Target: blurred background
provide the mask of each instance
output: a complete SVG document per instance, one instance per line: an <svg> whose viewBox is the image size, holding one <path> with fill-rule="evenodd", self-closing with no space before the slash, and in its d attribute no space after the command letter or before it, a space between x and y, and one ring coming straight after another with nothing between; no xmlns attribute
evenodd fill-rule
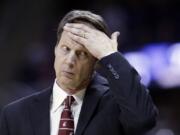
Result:
<svg viewBox="0 0 180 135"><path fill-rule="evenodd" d="M89 10L103 16L110 28L112 32L117 30L121 32L119 40L119 51L121 51L127 59L138 71L142 78L142 82L149 88L150 92L159 110L159 114L157 126L146 135L180 135L180 48L180 2L177 0L108 0L75 0L73 1L67 0L2 0L0 2L0 76L0 111L3 106L19 98L40 90L47 87L53 83L54 79L54 73L53 66L54 56L53 51L56 41L56 30L59 22L64 15L69 11L73 9L80 9Z"/></svg>

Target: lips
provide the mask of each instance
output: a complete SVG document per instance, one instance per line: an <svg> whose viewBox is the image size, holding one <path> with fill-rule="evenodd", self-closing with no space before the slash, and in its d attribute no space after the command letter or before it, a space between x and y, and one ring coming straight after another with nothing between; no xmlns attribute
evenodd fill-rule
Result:
<svg viewBox="0 0 180 135"><path fill-rule="evenodd" d="M66 71L62 71L62 75L72 79L72 78L74 75L74 73L72 72Z"/></svg>

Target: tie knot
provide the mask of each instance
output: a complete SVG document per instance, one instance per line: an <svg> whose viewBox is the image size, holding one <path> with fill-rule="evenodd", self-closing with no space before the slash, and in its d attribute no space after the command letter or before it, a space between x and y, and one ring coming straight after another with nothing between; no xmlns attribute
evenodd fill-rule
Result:
<svg viewBox="0 0 180 135"><path fill-rule="evenodd" d="M75 100L73 96L67 96L65 100L64 99L64 103L65 107L70 107L73 103Z"/></svg>

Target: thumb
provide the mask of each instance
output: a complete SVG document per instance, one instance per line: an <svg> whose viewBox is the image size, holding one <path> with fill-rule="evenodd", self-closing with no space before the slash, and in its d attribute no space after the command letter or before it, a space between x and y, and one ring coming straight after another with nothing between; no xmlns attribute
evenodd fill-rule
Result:
<svg viewBox="0 0 180 135"><path fill-rule="evenodd" d="M111 39L113 42L117 42L117 39L120 34L120 32L118 31L114 32L113 32L111 36Z"/></svg>
<svg viewBox="0 0 180 135"><path fill-rule="evenodd" d="M117 31L117 32L112 33L111 38L111 40L113 44L112 46L115 51L117 51L118 47L118 43L117 39L120 34L121 33Z"/></svg>

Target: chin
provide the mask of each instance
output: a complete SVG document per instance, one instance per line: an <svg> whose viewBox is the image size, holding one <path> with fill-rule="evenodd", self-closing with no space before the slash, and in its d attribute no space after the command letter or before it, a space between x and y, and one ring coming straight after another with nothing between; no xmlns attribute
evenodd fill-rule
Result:
<svg viewBox="0 0 180 135"><path fill-rule="evenodd" d="M74 82L75 81L69 78L66 78L62 77L64 78L60 79L61 84L65 85L66 86L73 86Z"/></svg>

